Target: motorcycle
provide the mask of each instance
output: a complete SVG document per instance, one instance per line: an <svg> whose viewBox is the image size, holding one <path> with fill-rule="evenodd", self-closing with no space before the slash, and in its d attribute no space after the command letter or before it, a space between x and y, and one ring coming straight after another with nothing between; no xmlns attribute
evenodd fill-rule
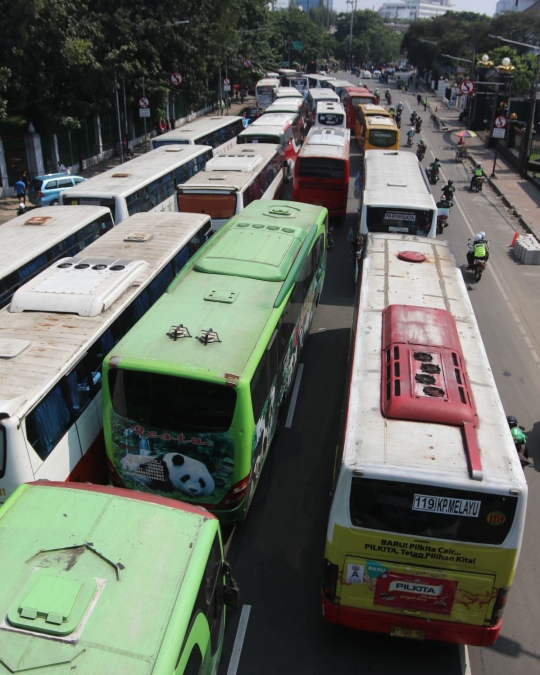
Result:
<svg viewBox="0 0 540 675"><path fill-rule="evenodd" d="M422 120L419 118L418 118L415 125L416 129L416 133L420 133L421 132L422 124Z"/></svg>
<svg viewBox="0 0 540 675"><path fill-rule="evenodd" d="M407 147L411 148L413 145L414 131L410 130L413 132L411 133L410 131L407 135L407 140L406 147Z"/></svg>
<svg viewBox="0 0 540 675"><path fill-rule="evenodd" d="M449 222L449 218L450 208L453 207L454 203L453 201L449 201L443 196L437 204L437 221L436 232L438 235L443 233L444 228L448 226Z"/></svg>
<svg viewBox="0 0 540 675"><path fill-rule="evenodd" d="M410 119L411 125L415 125L416 121L418 116L417 113L413 112L410 117Z"/></svg>
<svg viewBox="0 0 540 675"><path fill-rule="evenodd" d="M439 180L440 180L439 169L433 169L429 167L426 170L426 174L431 185L436 185Z"/></svg>
<svg viewBox="0 0 540 675"><path fill-rule="evenodd" d="M524 427L518 425L517 419L513 416L507 416L507 421L509 425L514 444L522 465L526 465L530 464L529 453L526 443L527 443L527 438Z"/></svg>
<svg viewBox="0 0 540 675"><path fill-rule="evenodd" d="M485 271L487 265L487 261L477 258L475 258L473 262L473 266L472 268L475 282L478 283L480 280L484 271Z"/></svg>
<svg viewBox="0 0 540 675"><path fill-rule="evenodd" d="M472 185L472 190L476 192L477 193L481 191L482 191L482 186L484 181L484 177L482 176L475 176Z"/></svg>
<svg viewBox="0 0 540 675"><path fill-rule="evenodd" d="M425 146L421 146L419 145L416 152L416 155L419 161L421 162L424 158L426 150Z"/></svg>
<svg viewBox="0 0 540 675"><path fill-rule="evenodd" d="M401 127L401 116L396 116L395 120L396 122L397 128L400 129Z"/></svg>
<svg viewBox="0 0 540 675"><path fill-rule="evenodd" d="M391 105L392 103L392 96L390 95L386 95L386 100L388 105Z"/></svg>

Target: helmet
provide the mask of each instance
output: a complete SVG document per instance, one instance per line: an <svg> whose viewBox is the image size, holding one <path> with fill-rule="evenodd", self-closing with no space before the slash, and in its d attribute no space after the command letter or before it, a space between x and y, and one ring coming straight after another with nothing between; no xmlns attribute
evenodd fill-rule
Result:
<svg viewBox="0 0 540 675"><path fill-rule="evenodd" d="M400 100L398 105L403 106L404 105L402 101L401 102Z"/></svg>
<svg viewBox="0 0 540 675"><path fill-rule="evenodd" d="M482 240L485 239L485 231L484 233L483 231L476 234L475 234L474 238L474 242L477 242Z"/></svg>
<svg viewBox="0 0 540 675"><path fill-rule="evenodd" d="M526 435L523 432L518 426L514 427L511 427L511 434L516 445L520 445L526 443L527 439Z"/></svg>
<svg viewBox="0 0 540 675"><path fill-rule="evenodd" d="M435 157L434 162L439 162L440 161L438 157Z"/></svg>
<svg viewBox="0 0 540 675"><path fill-rule="evenodd" d="M447 184L448 186L452 186L453 184L453 180L451 179L449 179Z"/></svg>
<svg viewBox="0 0 540 675"><path fill-rule="evenodd" d="M419 143L423 144L424 143L424 139L421 138L419 142Z"/></svg>
<svg viewBox="0 0 540 675"><path fill-rule="evenodd" d="M481 168L482 166L481 162L477 162L476 167L477 168Z"/></svg>
<svg viewBox="0 0 540 675"><path fill-rule="evenodd" d="M506 417L508 423L510 428L516 427L518 426L518 422L515 416L514 416L511 415Z"/></svg>

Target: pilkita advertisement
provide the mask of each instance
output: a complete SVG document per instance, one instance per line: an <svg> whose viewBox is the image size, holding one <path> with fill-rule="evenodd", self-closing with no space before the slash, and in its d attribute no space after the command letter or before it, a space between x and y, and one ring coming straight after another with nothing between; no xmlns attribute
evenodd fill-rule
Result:
<svg viewBox="0 0 540 675"><path fill-rule="evenodd" d="M459 582L445 579L436 579L428 577L421 577L397 573L387 572L377 577L374 598L374 604L445 614L450 614Z"/></svg>

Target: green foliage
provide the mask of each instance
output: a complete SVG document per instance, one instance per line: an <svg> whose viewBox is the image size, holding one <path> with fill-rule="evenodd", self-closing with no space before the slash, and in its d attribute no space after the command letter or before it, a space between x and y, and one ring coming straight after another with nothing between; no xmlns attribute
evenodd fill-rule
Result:
<svg viewBox="0 0 540 675"><path fill-rule="evenodd" d="M351 54L354 64L380 64L394 61L398 56L400 52L401 37L391 27L386 26L378 13L370 10L364 10L346 14L339 14L337 18L335 38L338 45L336 53L340 58L348 61ZM352 43L350 39L351 34L351 17L352 19Z"/></svg>
<svg viewBox="0 0 540 675"><path fill-rule="evenodd" d="M446 54L456 57L478 61L482 54L487 53L496 66L500 64L503 57L509 56L514 67L512 85L512 93L519 96L529 95L538 59L525 48L504 43L488 36L497 35L521 42L532 44L539 44L540 27L540 15L518 12L508 12L493 18L483 15L465 12L449 12L432 20L420 20L413 22L403 37L402 49L407 50L409 61L423 69L438 73L443 66L458 65L441 55ZM490 74L490 79L496 79L498 75L494 68Z"/></svg>

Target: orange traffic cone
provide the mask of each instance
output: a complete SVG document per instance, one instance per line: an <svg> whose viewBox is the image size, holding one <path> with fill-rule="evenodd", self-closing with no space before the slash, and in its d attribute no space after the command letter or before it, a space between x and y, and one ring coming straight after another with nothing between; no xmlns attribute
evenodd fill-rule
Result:
<svg viewBox="0 0 540 675"><path fill-rule="evenodd" d="M513 248L519 235L518 231L515 231L514 235L512 239L511 245L509 245Z"/></svg>

